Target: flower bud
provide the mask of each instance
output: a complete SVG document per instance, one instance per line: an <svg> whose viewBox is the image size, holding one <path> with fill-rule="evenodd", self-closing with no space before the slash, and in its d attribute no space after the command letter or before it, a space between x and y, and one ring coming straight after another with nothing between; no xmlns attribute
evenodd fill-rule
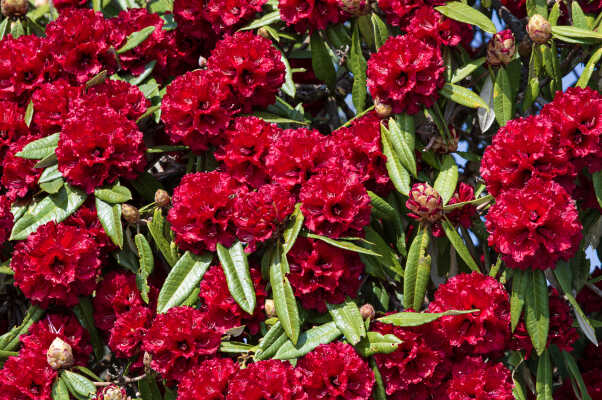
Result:
<svg viewBox="0 0 602 400"><path fill-rule="evenodd" d="M47 351L47 362L52 368L56 370L72 366L74 362L72 348L71 346L60 338L56 337L49 347Z"/></svg>
<svg viewBox="0 0 602 400"><path fill-rule="evenodd" d="M149 370L151 368L152 356L147 352L145 352L143 356L143 364L145 368L145 369Z"/></svg>
<svg viewBox="0 0 602 400"><path fill-rule="evenodd" d="M257 31L257 35L267 39L271 38L270 37L270 35L268 31L265 27L260 27Z"/></svg>
<svg viewBox="0 0 602 400"><path fill-rule="evenodd" d="M526 29L529 36L533 42L540 44L546 43L551 37L551 25L548 20L541 15L535 14L530 18Z"/></svg>
<svg viewBox="0 0 602 400"><path fill-rule="evenodd" d="M4 16L15 19L18 18L23 17L27 14L29 7L28 0L1 0L1 11Z"/></svg>
<svg viewBox="0 0 602 400"><path fill-rule="evenodd" d="M99 400L127 400L127 394L124 388L121 388L115 385L111 385L106 387L102 390L97 398Z"/></svg>
<svg viewBox="0 0 602 400"><path fill-rule="evenodd" d="M353 16L359 16L368 14L370 10L370 4L369 0L338 0L338 5L341 10Z"/></svg>
<svg viewBox="0 0 602 400"><path fill-rule="evenodd" d="M122 215L123 217L127 222L131 224L135 224L139 222L140 218L140 216L139 212L137 208L131 205L127 204L122 204Z"/></svg>
<svg viewBox="0 0 602 400"><path fill-rule="evenodd" d="M431 146L431 150L438 153L443 154L453 153L457 150L459 141L459 136L455 127L449 125L449 132L451 137L444 139L440 134L436 133Z"/></svg>
<svg viewBox="0 0 602 400"><path fill-rule="evenodd" d="M207 64L207 59L205 57L201 56L199 56L198 62L199 68L203 69L206 68Z"/></svg>
<svg viewBox="0 0 602 400"><path fill-rule="evenodd" d="M265 307L265 312L268 318L272 318L276 316L275 305L273 300L271 299L266 299L264 307Z"/></svg>
<svg viewBox="0 0 602 400"><path fill-rule="evenodd" d="M490 65L508 64L514 56L516 49L514 36L511 30L507 29L495 34L490 41L487 48L487 60Z"/></svg>
<svg viewBox="0 0 602 400"><path fill-rule="evenodd" d="M170 197L168 193L164 190L160 189L155 192L155 194L154 199L156 204L161 207L165 207L169 206L170 202Z"/></svg>
<svg viewBox="0 0 602 400"><path fill-rule="evenodd" d="M390 105L383 103L378 99L375 99L375 110L379 117L382 118L386 118L390 116L392 112L392 108Z"/></svg>
<svg viewBox="0 0 602 400"><path fill-rule="evenodd" d="M420 221L436 222L442 218L442 198L428 183L418 183L414 184L409 194L409 198L406 202L406 207L412 212L408 215Z"/></svg>
<svg viewBox="0 0 602 400"><path fill-rule="evenodd" d="M362 319L366 320L369 318L372 320L375 316L375 312L374 307L370 304L364 304L364 305L360 307L360 313L362 317Z"/></svg>

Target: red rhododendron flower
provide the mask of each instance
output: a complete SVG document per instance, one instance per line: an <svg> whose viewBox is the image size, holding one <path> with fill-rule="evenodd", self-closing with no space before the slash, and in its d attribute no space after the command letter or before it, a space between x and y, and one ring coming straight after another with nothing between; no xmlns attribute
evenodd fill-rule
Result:
<svg viewBox="0 0 602 400"><path fill-rule="evenodd" d="M504 351L510 339L510 311L508 293L496 279L474 272L470 274L460 274L449 279L447 283L440 285L435 293L434 301L429 304L428 312L443 312L449 310L465 310L478 309L478 312L453 316L441 317L440 322L446 339L460 354L497 354Z"/></svg>
<svg viewBox="0 0 602 400"><path fill-rule="evenodd" d="M91 237L95 240L100 250L100 256L103 257L108 256L111 252L116 251L118 247L114 244L107 234L99 220L97 214L96 209L91 206L91 202L89 199L86 206L86 203L67 219L62 224L74 226L78 228L86 230Z"/></svg>
<svg viewBox="0 0 602 400"><path fill-rule="evenodd" d="M522 187L533 176L549 179L553 179L560 176L573 175L572 167L568 161L567 152L555 146L555 135L549 119L535 116L510 120L506 125L499 130L493 139L492 145L487 147L484 153L481 165L481 174L487 185L487 190L496 197L503 190Z"/></svg>
<svg viewBox="0 0 602 400"><path fill-rule="evenodd" d="M32 352L41 357L46 358L47 352L51 344L57 337L70 345L72 352L74 361L76 365L86 365L92 352L92 347L89 340L89 334L80 324L74 315L70 314L47 314L43 319L35 323L30 327L27 335L23 335L20 339L23 345L25 351Z"/></svg>
<svg viewBox="0 0 602 400"><path fill-rule="evenodd" d="M288 361L271 360L257 362L250 364L247 368L239 370L230 380L228 393L226 399L233 400L308 400L307 394L303 392L294 369Z"/></svg>
<svg viewBox="0 0 602 400"><path fill-rule="evenodd" d="M369 90L375 100L383 104L391 106L393 113L403 113L415 114L423 107L431 107L438 98L438 92L444 83L443 72L445 68L440 49L432 44L421 40L412 34L390 37L369 60L367 73Z"/></svg>
<svg viewBox="0 0 602 400"><path fill-rule="evenodd" d="M203 16L217 34L222 34L231 32L243 22L251 19L254 15L262 10L262 7L268 0L210 0L203 3Z"/></svg>
<svg viewBox="0 0 602 400"><path fill-rule="evenodd" d="M225 131L226 143L219 147L215 154L215 158L223 163L226 171L236 180L254 187L258 187L269 182L265 158L272 144L272 140L280 135L281 130L277 125L268 123L261 119L254 117L237 117L231 127Z"/></svg>
<svg viewBox="0 0 602 400"><path fill-rule="evenodd" d="M178 388L178 400L196 400L200 399L207 400L225 400L227 392L228 383L230 379L238 370L237 366L230 358L213 358L202 362L197 366L193 366L184 376L179 383Z"/></svg>
<svg viewBox="0 0 602 400"><path fill-rule="evenodd" d="M189 51L196 53L197 59L201 49L205 51L211 49L217 40L217 36L213 30L209 22L204 19L203 11L208 2L197 0L175 0L173 6L174 14L174 18L177 24L178 41L181 46L184 42L194 46Z"/></svg>
<svg viewBox="0 0 602 400"><path fill-rule="evenodd" d="M244 325L246 326L251 334L256 334L259 330L259 324L265 317L263 310L263 306L266 297L265 286L261 279L261 274L255 269L250 270L255 292L257 305L252 316L244 311L243 311L230 294L225 275L221 266L212 266L205 274L200 284L200 288L201 310L206 314L206 318L214 324L216 330L223 334L230 329Z"/></svg>
<svg viewBox="0 0 602 400"><path fill-rule="evenodd" d="M446 341L445 334L438 321L415 327L401 328L393 325L376 322L373 326L373 330L383 335L393 334L402 341L394 352L387 354L375 354L374 358L381 374L388 398L396 400L427 400L431 398L429 394L438 388L449 371L449 345Z"/></svg>
<svg viewBox="0 0 602 400"><path fill-rule="evenodd" d="M577 295L577 301L581 306L584 312L588 314L602 310L602 297L595 293L589 288L586 286L584 286ZM602 276L602 269L598 266L591 274L591 279L595 279ZM598 289L602 290L602 280L594 284Z"/></svg>
<svg viewBox="0 0 602 400"><path fill-rule="evenodd" d="M207 68L218 71L219 79L230 88L237 101L241 104L243 112L250 112L253 106L265 107L275 102L275 95L284 82L285 66L281 59L282 55L272 44L270 40L253 34L251 31L237 33L232 36L228 35L218 43L207 61Z"/></svg>
<svg viewBox="0 0 602 400"><path fill-rule="evenodd" d="M25 123L25 110L17 103L13 101L0 101L0 157L3 158L6 151L10 145L21 137L30 135L29 130Z"/></svg>
<svg viewBox="0 0 602 400"><path fill-rule="evenodd" d="M210 143L215 142L220 134L226 127L235 110L230 106L232 99L229 88L216 72L209 70L196 70L180 76L173 81L168 87L161 106L161 117L166 126L166 131L173 143L182 143L189 146L193 151L200 152L207 150Z"/></svg>
<svg viewBox="0 0 602 400"><path fill-rule="evenodd" d="M95 85L88 89L85 96L80 99L80 107L110 107L121 115L134 122L145 112L150 104L149 100L147 99L137 86L132 85L124 81L116 80L108 80L100 84Z"/></svg>
<svg viewBox="0 0 602 400"><path fill-rule="evenodd" d="M346 296L355 297L359 288L361 276L364 270L364 266L356 253L351 252L334 247L322 241L299 237L288 254L288 259L291 272L288 276L296 297L299 298L305 308L314 309L320 312L326 312L326 303L335 304L343 303Z"/></svg>
<svg viewBox="0 0 602 400"><path fill-rule="evenodd" d="M351 345L340 342L335 343L325 344L319 346L299 360L297 367L301 374L301 386L311 399L335 400L339 399L354 400L369 400L375 380L374 375L367 362L358 355Z"/></svg>
<svg viewBox="0 0 602 400"><path fill-rule="evenodd" d="M83 88L79 86L72 86L65 78L49 83L42 84L33 94L31 100L34 106L33 122L38 130L45 135L50 135L61 131L68 114L76 105L78 100L83 93Z"/></svg>
<svg viewBox="0 0 602 400"><path fill-rule="evenodd" d="M20 242L16 245L10 267L14 270L15 285L21 289L27 298L45 309L52 303L69 306L79 304L78 296L87 296L93 292L102 262L99 256L99 251L93 238L84 230L71 226L50 222L41 226L24 241Z"/></svg>
<svg viewBox="0 0 602 400"><path fill-rule="evenodd" d="M240 241L248 244L246 251L251 252L255 251L258 242L263 242L269 239L280 229L287 218L294 211L295 203L295 198L286 190L282 186L275 184L261 186L257 191L252 191L242 194L236 198L233 211L234 215L233 220L236 227L236 235Z"/></svg>
<svg viewBox="0 0 602 400"><path fill-rule="evenodd" d="M490 233L489 244L502 254L503 259L508 267L512 268L529 269L539 269L554 268L556 263L560 259L567 260L575 254L582 236L582 228L574 202L562 187L554 182L534 178L527 182L523 189L511 189L504 192L496 199L496 203L492 206L487 217L486 226Z"/></svg>
<svg viewBox="0 0 602 400"><path fill-rule="evenodd" d="M103 185L114 183L118 178L135 179L139 173L143 171L146 163L143 136L134 122L119 114L109 107L81 107L71 113L62 130L56 151L59 169L68 182L83 189L88 193L93 193L94 189Z"/></svg>
<svg viewBox="0 0 602 400"><path fill-rule="evenodd" d="M5 243L8 239L12 230L13 226L13 219L14 217L11 211L11 200L5 195L0 195L0 244Z"/></svg>
<svg viewBox="0 0 602 400"><path fill-rule="evenodd" d="M482 359L478 357L467 357L452 366L452 376L448 382L444 384L442 389L435 391L435 399L440 400L492 399L501 400L512 400L514 397L512 390L513 385L510 371L501 363L486 362Z"/></svg>
<svg viewBox="0 0 602 400"><path fill-rule="evenodd" d="M518 18L523 18L527 15L526 4L526 0L501 0L502 4L509 9L512 13L514 15Z"/></svg>
<svg viewBox="0 0 602 400"><path fill-rule="evenodd" d="M312 31L317 30L322 30L345 20L346 16L339 7L336 0L279 0L279 9L282 20L289 25L293 25L296 31L300 33L305 32L308 28Z"/></svg>
<svg viewBox="0 0 602 400"><path fill-rule="evenodd" d="M27 144L40 138L36 136L23 136L10 145L2 161L2 176L0 179L2 186L7 190L6 195L12 201L26 197L36 188L42 169L34 167L37 161L23 158L16 156L23 148Z"/></svg>
<svg viewBox="0 0 602 400"><path fill-rule="evenodd" d="M214 252L218 242L229 248L235 241L232 211L236 196L241 194L244 189L226 173L214 171L213 172L189 174L183 177L179 186L175 188L172 200L173 207L169 210L168 219L175 234L175 240L182 250L189 250L197 254L201 253L206 249Z"/></svg>
<svg viewBox="0 0 602 400"><path fill-rule="evenodd" d="M116 320L110 332L109 346L116 356L122 358L127 358L135 356L139 352L142 342L148 331L152 318L152 314L149 308L141 306L135 306L128 311L118 315Z"/></svg>
<svg viewBox="0 0 602 400"><path fill-rule="evenodd" d="M363 236L363 228L370 223L370 198L358 175L340 168L324 168L302 185L299 198L302 203L301 209L305 218L305 226L315 233L333 238L338 238L344 236Z"/></svg>
<svg viewBox="0 0 602 400"><path fill-rule="evenodd" d="M214 355L218 350L221 339L221 333L212 327L212 321L208 319L204 313L190 307L181 306L172 308L165 313L156 316L147 334L144 338L143 347L152 357L151 368L159 373L165 378L171 380L180 380L192 366L197 364L205 356Z"/></svg>
<svg viewBox="0 0 602 400"><path fill-rule="evenodd" d="M466 205L452 210L446 213L446 217L455 225L460 225L467 229L472 225L472 219L476 214L476 207L473 205ZM462 181L458 186L454 194L449 201L447 205L449 206L456 204L474 200L474 188Z"/></svg>
<svg viewBox="0 0 602 400"><path fill-rule="evenodd" d="M46 356L40 356L34 353L25 351L15 357L9 357L0 371L0 400L51 400L51 395L53 383L58 373L50 367L46 360Z"/></svg>
<svg viewBox="0 0 602 400"><path fill-rule="evenodd" d="M111 271L104 274L103 279L98 286L96 290L96 294L93 300L95 326L101 330L108 331L114 326L117 316L126 313L133 308L144 305L136 284L135 274Z"/></svg>
<svg viewBox="0 0 602 400"><path fill-rule="evenodd" d="M378 0L378 6L386 15L388 23L395 26L407 26L413 13L425 4L424 0Z"/></svg>
<svg viewBox="0 0 602 400"><path fill-rule="evenodd" d="M596 14L602 10L602 3L598 0L578 0L578 2L582 8L585 13L596 13Z"/></svg>
<svg viewBox="0 0 602 400"><path fill-rule="evenodd" d="M430 6L420 6L413 14L409 22L408 26L403 29L410 32L420 38L442 44L448 46L456 46L462 43L470 44L473 34L472 25L459 23L451 19L445 17L436 11Z"/></svg>

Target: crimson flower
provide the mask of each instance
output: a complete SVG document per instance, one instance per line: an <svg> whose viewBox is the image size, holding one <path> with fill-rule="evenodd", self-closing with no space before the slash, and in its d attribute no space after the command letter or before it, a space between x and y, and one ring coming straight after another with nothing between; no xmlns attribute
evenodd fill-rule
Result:
<svg viewBox="0 0 602 400"><path fill-rule="evenodd" d="M230 358L213 358L204 361L190 369L181 380L178 386L178 400L196 400L200 399L207 400L225 400L229 380L238 370L237 366Z"/></svg>
<svg viewBox="0 0 602 400"><path fill-rule="evenodd" d="M240 369L230 380L228 393L226 399L229 400L260 400L264 399L283 400L308 400L307 394L303 392L296 373L293 367L288 361L273 360L254 362L244 369Z"/></svg>

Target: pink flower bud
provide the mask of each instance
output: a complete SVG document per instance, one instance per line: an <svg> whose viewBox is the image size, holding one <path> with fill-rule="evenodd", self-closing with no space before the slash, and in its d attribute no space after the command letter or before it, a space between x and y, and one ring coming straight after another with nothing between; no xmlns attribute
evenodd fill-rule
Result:
<svg viewBox="0 0 602 400"><path fill-rule="evenodd" d="M406 207L411 211L410 216L420 221L436 222L442 218L442 198L428 183L418 183L414 184L409 194L409 198L406 202Z"/></svg>
<svg viewBox="0 0 602 400"><path fill-rule="evenodd" d="M511 30L507 29L495 34L489 42L487 50L487 62L492 65L508 64L514 56L516 49L514 36Z"/></svg>
<svg viewBox="0 0 602 400"><path fill-rule="evenodd" d="M526 28L529 36L533 42L540 44L546 43L551 37L551 25L548 20L541 15L535 13L530 19Z"/></svg>
<svg viewBox="0 0 602 400"><path fill-rule="evenodd" d="M338 0L338 5L340 9L349 14L353 16L359 16L368 14L370 9L370 0Z"/></svg>
<svg viewBox="0 0 602 400"><path fill-rule="evenodd" d="M97 397L98 400L127 400L127 394L124 388L119 387L115 385L111 385L102 389L101 393Z"/></svg>
<svg viewBox="0 0 602 400"><path fill-rule="evenodd" d="M25 16L27 14L29 7L28 0L1 0L1 11L4 16L15 19L21 17Z"/></svg>
<svg viewBox="0 0 602 400"><path fill-rule="evenodd" d="M56 337L48 349L47 354L47 362L53 369L58 370L58 369L72 366L74 362L72 347L67 343L60 338Z"/></svg>

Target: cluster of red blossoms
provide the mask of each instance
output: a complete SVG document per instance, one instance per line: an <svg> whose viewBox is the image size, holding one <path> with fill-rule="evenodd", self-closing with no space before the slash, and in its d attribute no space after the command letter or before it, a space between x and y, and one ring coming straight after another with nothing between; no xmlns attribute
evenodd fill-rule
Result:
<svg viewBox="0 0 602 400"><path fill-rule="evenodd" d="M580 192L575 180L578 175L585 177L584 182L588 184L587 173L594 173L602 169L602 95L591 89L570 88L564 93L558 92L554 100L543 107L539 115L513 120L501 128L484 154L481 166L481 173L489 191L497 200L488 213L486 225L490 233L489 244L502 254L504 260L510 268L539 269L553 268L559 259L567 260L576 254L582 235L582 226L579 220L576 204ZM589 179L589 192L593 188Z"/></svg>

